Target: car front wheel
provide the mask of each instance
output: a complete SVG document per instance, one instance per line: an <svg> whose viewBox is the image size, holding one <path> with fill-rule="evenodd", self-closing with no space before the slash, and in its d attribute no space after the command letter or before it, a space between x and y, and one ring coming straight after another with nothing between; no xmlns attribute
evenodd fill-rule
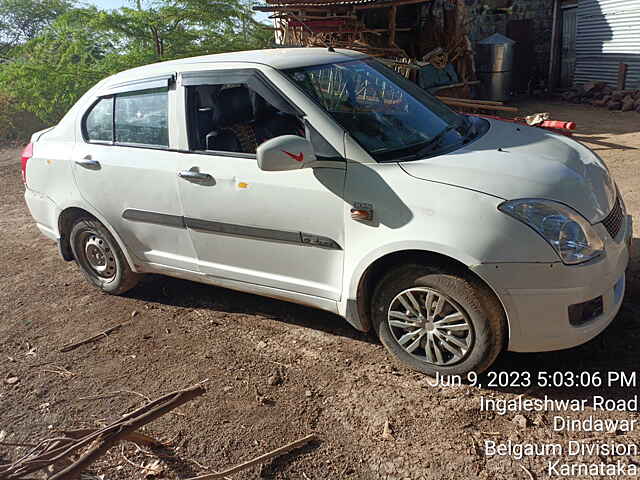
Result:
<svg viewBox="0 0 640 480"><path fill-rule="evenodd" d="M373 324L383 345L399 360L411 368L432 376L464 375L471 371L479 373L489 368L503 348L506 335L506 323L503 311L497 299L489 289L479 281L461 272L448 271L444 268L419 265L406 265L390 271L378 285L373 295L372 310Z"/></svg>
<svg viewBox="0 0 640 480"><path fill-rule="evenodd" d="M89 218L81 218L73 225L70 236L71 247L75 258L83 273L89 282L106 293L117 295L124 293L134 287L138 282L140 276L131 270L121 250L112 235L99 221Z"/></svg>

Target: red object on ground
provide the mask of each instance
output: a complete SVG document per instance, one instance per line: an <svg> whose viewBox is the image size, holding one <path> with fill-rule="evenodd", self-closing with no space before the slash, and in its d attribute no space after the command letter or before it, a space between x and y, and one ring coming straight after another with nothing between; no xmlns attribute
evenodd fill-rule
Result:
<svg viewBox="0 0 640 480"><path fill-rule="evenodd" d="M576 126L576 122L568 122L548 120L544 121L538 126L544 128L562 129L567 130L575 130Z"/></svg>
<svg viewBox="0 0 640 480"><path fill-rule="evenodd" d="M569 131L576 128L576 122L549 121L545 121L540 124L534 126L536 127L545 129L561 135L571 137L573 132ZM529 126L523 119L510 119L492 115L478 114L472 114L475 116L483 118L487 118L506 122L522 124L522 125ZM557 126L562 124L562 127Z"/></svg>
<svg viewBox="0 0 640 480"><path fill-rule="evenodd" d="M565 136L570 137L572 136L572 132L568 130L564 129L558 129L550 127L539 127L557 134Z"/></svg>

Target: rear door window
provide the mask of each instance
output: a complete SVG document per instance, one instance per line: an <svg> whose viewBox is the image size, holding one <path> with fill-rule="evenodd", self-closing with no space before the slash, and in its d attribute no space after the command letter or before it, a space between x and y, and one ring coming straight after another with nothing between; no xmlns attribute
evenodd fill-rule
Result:
<svg viewBox="0 0 640 480"><path fill-rule="evenodd" d="M115 98L115 143L159 147L168 147L168 91L164 88L119 94Z"/></svg>
<svg viewBox="0 0 640 480"><path fill-rule="evenodd" d="M93 142L107 142L111 143L113 140L113 98L102 98L92 109L86 117L85 129L87 140Z"/></svg>

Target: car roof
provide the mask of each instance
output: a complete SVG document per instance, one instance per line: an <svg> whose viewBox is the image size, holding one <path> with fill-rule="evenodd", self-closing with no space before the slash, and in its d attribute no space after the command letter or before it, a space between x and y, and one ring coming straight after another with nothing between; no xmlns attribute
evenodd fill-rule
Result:
<svg viewBox="0 0 640 480"><path fill-rule="evenodd" d="M369 56L363 53L345 49L330 50L326 48L277 48L273 49L253 50L200 56L180 59L146 65L121 72L111 77L103 85L130 80L139 79L149 76L184 71L191 71L200 66L206 69L222 63L249 63L265 65L278 69L286 69L344 61L362 58Z"/></svg>

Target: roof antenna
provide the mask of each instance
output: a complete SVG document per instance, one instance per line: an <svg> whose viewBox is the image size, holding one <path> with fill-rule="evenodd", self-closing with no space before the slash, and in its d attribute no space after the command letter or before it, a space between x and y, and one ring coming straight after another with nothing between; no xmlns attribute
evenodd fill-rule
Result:
<svg viewBox="0 0 640 480"><path fill-rule="evenodd" d="M313 31L311 29L307 24L294 14L290 13L288 14L296 20L313 35ZM326 43L324 39L320 38L321 43L322 42L329 52L335 52L335 50L333 46Z"/></svg>

